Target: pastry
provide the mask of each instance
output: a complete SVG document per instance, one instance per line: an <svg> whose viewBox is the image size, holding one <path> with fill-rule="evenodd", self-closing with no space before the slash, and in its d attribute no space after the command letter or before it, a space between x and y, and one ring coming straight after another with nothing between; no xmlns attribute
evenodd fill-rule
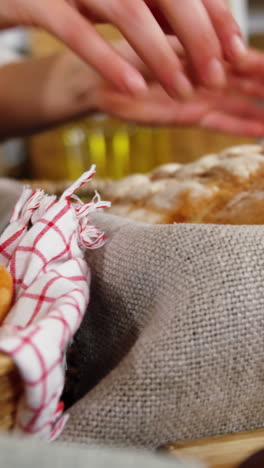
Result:
<svg viewBox="0 0 264 468"><path fill-rule="evenodd" d="M3 321L7 314L10 308L12 302L13 290L13 283L12 278L10 274L3 265L0 265L0 323Z"/></svg>

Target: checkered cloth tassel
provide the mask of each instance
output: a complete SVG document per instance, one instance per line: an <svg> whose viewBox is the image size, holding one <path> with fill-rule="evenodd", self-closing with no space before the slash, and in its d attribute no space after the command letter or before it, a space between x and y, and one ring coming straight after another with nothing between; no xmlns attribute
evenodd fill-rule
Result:
<svg viewBox="0 0 264 468"><path fill-rule="evenodd" d="M89 203L85 204L74 195L74 191L93 177L95 170L94 166L64 193L58 201L52 196L47 196L41 190L33 191L26 187L16 206L9 225L0 239L0 262L9 268L14 281L14 301L12 309L0 329L0 350L11 356L18 368L24 384L24 395L19 405L14 432L52 441L60 434L67 420L67 416L63 415L63 407L59 400L64 386L65 362L66 349L80 325L89 300L90 271L84 256L84 248L99 248L105 241L105 235L89 223L89 214L93 211L108 207L110 203L101 201L98 195Z"/></svg>

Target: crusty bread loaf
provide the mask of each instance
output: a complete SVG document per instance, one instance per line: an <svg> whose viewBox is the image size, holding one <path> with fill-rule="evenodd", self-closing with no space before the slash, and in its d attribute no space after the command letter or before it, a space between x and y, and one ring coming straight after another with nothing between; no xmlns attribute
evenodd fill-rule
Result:
<svg viewBox="0 0 264 468"><path fill-rule="evenodd" d="M264 145L257 144L232 147L218 154L208 155L192 163L186 164L179 164L175 163L164 165L145 175L141 174L132 175L119 181L113 181L95 178L88 184L80 189L79 196L91 199L97 189L102 198L112 202L112 206L109 211L114 214L153 224L170 224L176 222L205 223L234 224L264 224ZM40 187L49 193L56 193L58 196L69 186L70 182L53 183L36 181L35 183L29 182L34 187Z"/></svg>
<svg viewBox="0 0 264 468"><path fill-rule="evenodd" d="M233 147L219 154L214 154L206 156L193 163L185 165L171 164L160 167L148 175L134 175L120 181L114 182L106 185L102 192L102 198L112 200L112 213L148 223L159 224L179 222L205 223L244 224L264 224L264 145L245 145L237 147Z"/></svg>

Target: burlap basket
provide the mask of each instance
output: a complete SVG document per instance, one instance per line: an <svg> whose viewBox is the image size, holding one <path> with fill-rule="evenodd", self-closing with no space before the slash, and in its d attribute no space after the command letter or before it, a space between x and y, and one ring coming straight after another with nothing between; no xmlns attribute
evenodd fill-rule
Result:
<svg viewBox="0 0 264 468"><path fill-rule="evenodd" d="M82 326L76 338L69 361L69 376L64 397L70 409L71 417L61 440L85 443L105 443L113 445L155 447L170 442L252 429L264 426L263 397L263 309L264 305L263 274L264 231L262 226L239 227L202 225L147 226L106 215L95 217L94 222L107 233L109 241L105 247L94 254L90 252L87 258L93 272L90 306ZM50 193L60 194L67 185L67 181L61 185L47 184L42 187ZM97 185L90 188L91 192L96 188L101 192L103 186ZM164 271L170 274L164 283ZM9 382L12 389L11 366Z"/></svg>
<svg viewBox="0 0 264 468"><path fill-rule="evenodd" d="M238 226L199 224L149 225L104 213L91 215L91 222L107 233L107 244L96 251L87 251L87 259L92 271L90 304L73 344L65 395L65 400L71 407L69 420L61 437L65 442L140 447L153 449L173 441L184 441L256 429L264 426L263 384L264 358L264 288L264 226Z"/></svg>

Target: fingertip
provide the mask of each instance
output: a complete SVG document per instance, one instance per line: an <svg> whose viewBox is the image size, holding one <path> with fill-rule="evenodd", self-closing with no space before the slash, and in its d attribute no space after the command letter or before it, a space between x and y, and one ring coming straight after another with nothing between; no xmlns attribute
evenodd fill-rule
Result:
<svg viewBox="0 0 264 468"><path fill-rule="evenodd" d="M185 74L181 71L177 71L174 76L174 78L171 86L169 87L168 92L171 97L175 98L175 97L179 98L188 99L193 95L194 91L194 89L190 81Z"/></svg>
<svg viewBox="0 0 264 468"><path fill-rule="evenodd" d="M147 84L142 75L135 70L131 70L125 74L123 80L122 79L121 91L123 91L128 93L134 96L141 96L146 94L148 90L148 88Z"/></svg>
<svg viewBox="0 0 264 468"><path fill-rule="evenodd" d="M231 37L229 50L227 55L229 56L228 58L237 62L241 62L242 59L242 61L246 58L248 51L248 49L242 37L236 34Z"/></svg>
<svg viewBox="0 0 264 468"><path fill-rule="evenodd" d="M223 64L221 62L218 58L214 57L208 61L207 65L204 70L203 75L203 84L209 87L216 88L223 88L225 87L227 83L227 79Z"/></svg>

